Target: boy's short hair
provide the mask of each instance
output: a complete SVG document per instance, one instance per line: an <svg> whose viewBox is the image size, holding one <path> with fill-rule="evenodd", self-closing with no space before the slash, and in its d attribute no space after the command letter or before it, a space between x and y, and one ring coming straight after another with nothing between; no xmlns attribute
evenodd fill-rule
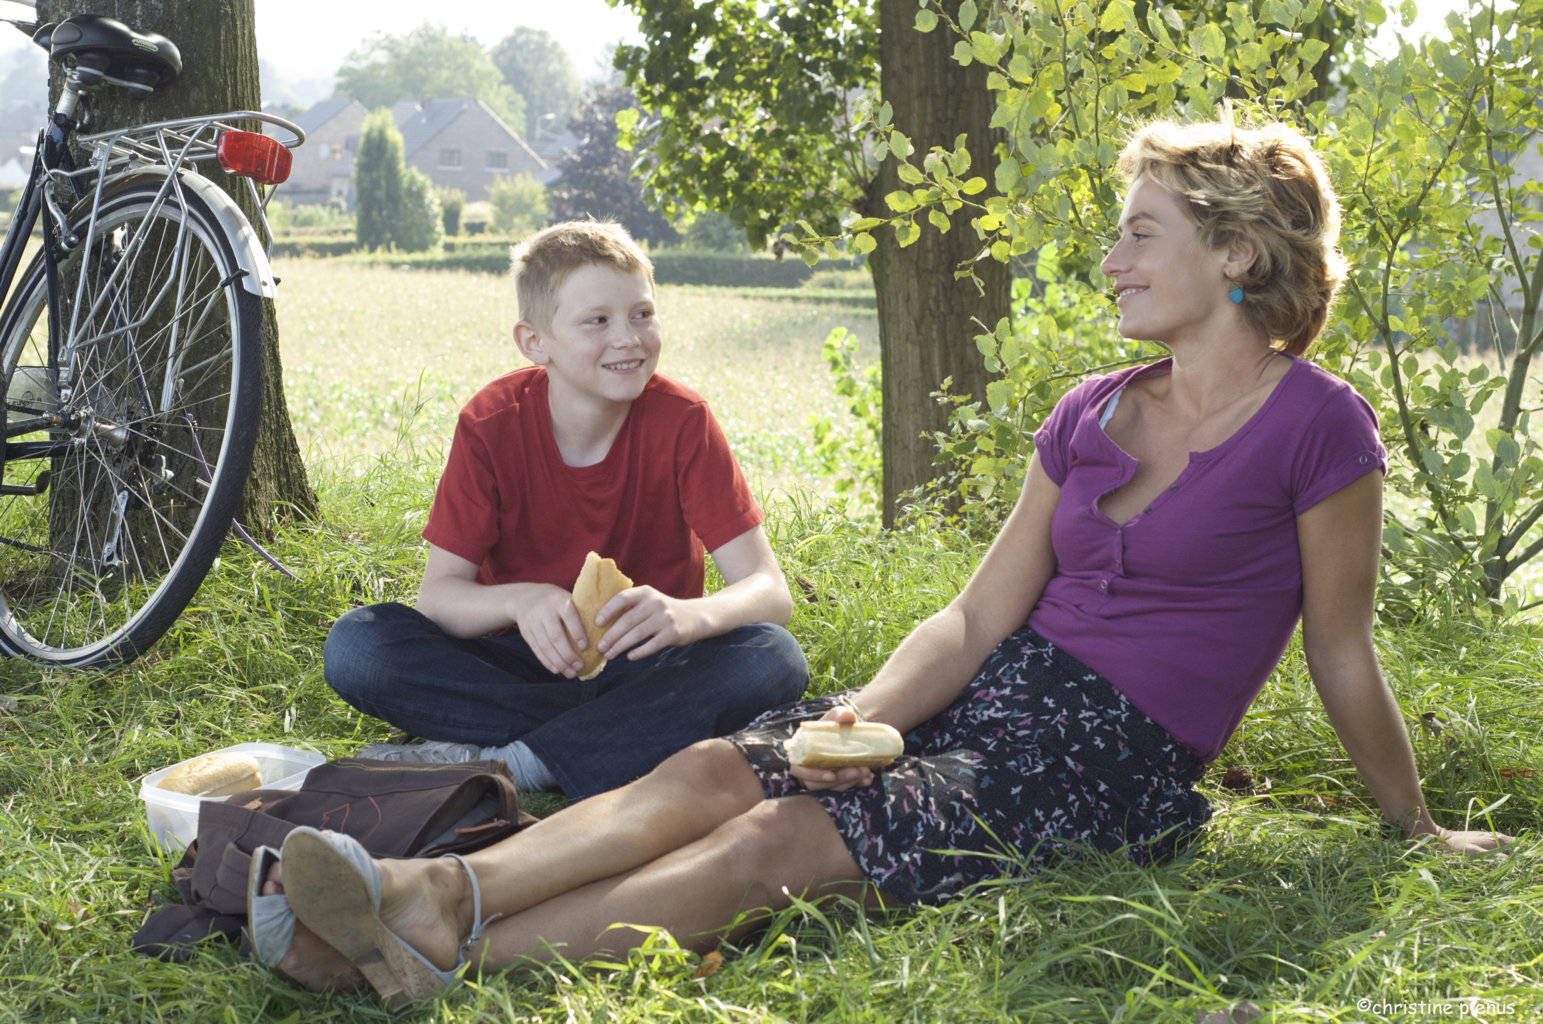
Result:
<svg viewBox="0 0 1543 1024"><path fill-rule="evenodd" d="M595 264L606 265L626 273L644 273L652 292L654 285L652 262L621 224L592 221L567 221L550 226L511 248L511 267L515 282L519 317L543 329L549 328L556 311L557 293L567 276L580 267Z"/></svg>
<svg viewBox="0 0 1543 1024"><path fill-rule="evenodd" d="M1146 174L1173 193L1197 224L1200 241L1212 248L1243 238L1252 243L1256 252L1255 264L1236 283L1244 290L1244 311L1267 332L1277 348L1294 356L1304 352L1321 331L1348 268L1337 246L1341 209L1322 161L1300 133L1280 122L1236 127L1229 118L1219 122L1180 124L1169 121L1150 122L1135 133L1119 157L1118 169L1127 182Z"/></svg>

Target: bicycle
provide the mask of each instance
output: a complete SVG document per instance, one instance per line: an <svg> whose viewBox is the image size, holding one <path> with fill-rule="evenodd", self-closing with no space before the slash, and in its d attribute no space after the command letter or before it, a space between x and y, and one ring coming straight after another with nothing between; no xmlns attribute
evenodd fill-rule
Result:
<svg viewBox="0 0 1543 1024"><path fill-rule="evenodd" d="M173 84L182 69L181 55L172 41L104 17L80 15L46 26L6 19L31 35L65 71L62 93L40 139L0 255L0 362L5 434L0 456L0 653L63 668L125 663L147 650L181 614L210 568L230 526L250 469L260 414L264 368L261 298L275 296L265 208L305 135L294 123L262 112L244 111L136 125L87 135L91 95L109 86L145 95ZM233 199L197 170L211 160L239 178L255 201L264 243ZM271 125L279 139L237 126ZM71 143L90 155L77 167Z"/></svg>

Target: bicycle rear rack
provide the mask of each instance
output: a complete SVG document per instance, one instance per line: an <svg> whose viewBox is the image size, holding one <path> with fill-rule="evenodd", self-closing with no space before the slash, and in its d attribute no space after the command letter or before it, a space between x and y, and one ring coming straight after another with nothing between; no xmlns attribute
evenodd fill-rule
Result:
<svg viewBox="0 0 1543 1024"><path fill-rule="evenodd" d="M270 126L284 133L276 140L291 151L304 143L305 131L286 119L258 111L241 111L184 118L144 124L111 131L79 136L77 141L91 152L89 164L72 172L54 172L58 177L94 182L98 194L114 181L153 168L166 168L173 176L187 165L198 166L218 161L219 138L227 132L252 131L254 126ZM271 252L273 237L266 219L266 207L278 185L263 187L249 177L241 177L256 209L265 251Z"/></svg>

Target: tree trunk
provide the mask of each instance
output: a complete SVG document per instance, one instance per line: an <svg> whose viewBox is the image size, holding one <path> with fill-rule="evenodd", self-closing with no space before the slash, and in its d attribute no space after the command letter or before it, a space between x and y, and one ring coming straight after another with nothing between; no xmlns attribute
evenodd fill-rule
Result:
<svg viewBox="0 0 1543 1024"><path fill-rule="evenodd" d="M922 238L902 249L889 231L874 233L878 245L870 257L876 288L883 377L883 511L885 524L892 526L904 493L935 478L933 433L945 428L948 410L932 397L946 378L951 378L951 394L983 398L989 377L974 336L992 330L1009 309L1010 279L1008 267L989 258L973 264L977 280L955 278L955 271L971 264L983 245L971 224L968 208L952 216L952 228L944 234L924 223ZM892 107L895 127L911 139L918 157L937 145L952 151L957 136L967 134L973 172L992 182L993 150L990 125L994 94L987 89L987 69L978 63L964 68L951 57L957 37L943 25L928 34L914 30L915 0L880 0L880 94ZM883 196L903 187L892 157L883 163L870 191L870 209L884 216ZM962 0L946 0L942 5L955 15Z"/></svg>
<svg viewBox="0 0 1543 1024"><path fill-rule="evenodd" d="M86 131L104 131L121 124L239 110L261 109L253 0L39 0L38 20L56 22L79 12L111 16L138 30L158 32L176 43L183 58L183 72L176 83L146 99L133 99L122 90L104 89L92 98L93 123ZM282 508L310 517L318 508L294 434L285 399L273 301L262 301L265 377L262 421L239 519L250 527L268 530ZM235 198L250 218L256 213L244 187L238 187L217 167L200 169ZM57 68L51 73L51 100L57 99L62 80Z"/></svg>

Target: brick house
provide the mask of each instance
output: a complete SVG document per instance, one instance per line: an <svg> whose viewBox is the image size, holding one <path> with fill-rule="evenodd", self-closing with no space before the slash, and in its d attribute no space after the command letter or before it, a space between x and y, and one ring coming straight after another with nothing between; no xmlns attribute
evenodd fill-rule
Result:
<svg viewBox="0 0 1543 1024"><path fill-rule="evenodd" d="M391 110L394 122L403 137L404 161L425 173L437 187L461 188L469 202L488 199L488 185L498 176L527 174L546 184L557 175L554 169L482 103L472 98L398 102ZM353 168L362 125L369 112L360 102L341 94L317 103L294 120L307 134L307 142L294 152L291 176L279 194L290 205L323 205L335 199L350 211L353 207Z"/></svg>
<svg viewBox="0 0 1543 1024"><path fill-rule="evenodd" d="M306 132L306 143L294 151L290 177L279 193L281 198L290 205L324 205L336 199L346 209L353 209L353 167L363 122L369 111L361 104L347 95L337 95L316 104L293 120Z"/></svg>
<svg viewBox="0 0 1543 1024"><path fill-rule="evenodd" d="M548 163L478 99L464 98L400 102L392 108L393 118L403 137L405 163L425 173L437 186L460 189L471 202L488 199L488 186L500 176L528 175L544 183L556 175Z"/></svg>

